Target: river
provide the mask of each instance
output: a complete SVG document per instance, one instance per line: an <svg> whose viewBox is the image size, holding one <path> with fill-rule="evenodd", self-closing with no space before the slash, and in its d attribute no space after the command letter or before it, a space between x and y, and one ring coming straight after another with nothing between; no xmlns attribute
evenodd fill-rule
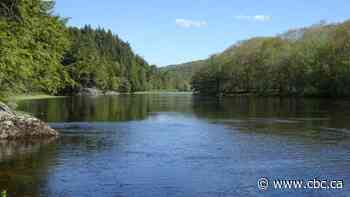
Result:
<svg viewBox="0 0 350 197"><path fill-rule="evenodd" d="M115 197L119 196L132 197L221 197L278 196L350 196L350 100L304 99L258 98L247 97L227 98L206 98L193 96L189 94L169 94L147 94L94 97L71 97L21 101L18 109L32 114L50 123L51 126L61 132L61 138L36 142L22 142L0 141L0 191L6 190L9 196L30 196ZM333 180L342 181L343 188L321 188L273 189L272 180ZM258 187L258 180L263 177L268 178L270 183L266 191L261 191Z"/></svg>

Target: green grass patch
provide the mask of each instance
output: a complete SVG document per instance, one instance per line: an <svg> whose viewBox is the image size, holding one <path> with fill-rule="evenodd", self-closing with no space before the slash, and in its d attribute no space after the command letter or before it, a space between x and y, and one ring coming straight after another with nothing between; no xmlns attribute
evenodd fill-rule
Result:
<svg viewBox="0 0 350 197"><path fill-rule="evenodd" d="M29 94L27 95L19 95L11 96L4 100L11 101L15 101L30 100L45 99L56 98L60 98L65 96L55 96L43 94Z"/></svg>

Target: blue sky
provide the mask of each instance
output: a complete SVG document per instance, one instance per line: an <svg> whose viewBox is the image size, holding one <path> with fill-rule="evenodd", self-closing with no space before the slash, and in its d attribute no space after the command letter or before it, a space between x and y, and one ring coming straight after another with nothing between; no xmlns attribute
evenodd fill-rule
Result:
<svg viewBox="0 0 350 197"><path fill-rule="evenodd" d="M76 26L81 26L85 24L90 24L95 27L102 27L110 29L124 40L129 42L136 53L144 57L149 63L161 66L206 58L210 55L222 51L236 42L256 36L272 36L292 28L308 26L323 20L330 22L339 22L350 18L350 3L346 0L218 0L99 0L56 0L56 13L65 17L70 17L69 25Z"/></svg>

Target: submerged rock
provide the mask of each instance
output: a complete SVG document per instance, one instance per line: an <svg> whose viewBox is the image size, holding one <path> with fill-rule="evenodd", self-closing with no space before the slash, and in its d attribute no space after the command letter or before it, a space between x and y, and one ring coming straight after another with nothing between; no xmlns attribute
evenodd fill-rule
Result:
<svg viewBox="0 0 350 197"><path fill-rule="evenodd" d="M41 138L54 137L59 135L59 133L51 128L44 122L34 117L28 115L16 113L4 104L0 102L0 139L23 139L27 138L31 139L36 138Z"/></svg>

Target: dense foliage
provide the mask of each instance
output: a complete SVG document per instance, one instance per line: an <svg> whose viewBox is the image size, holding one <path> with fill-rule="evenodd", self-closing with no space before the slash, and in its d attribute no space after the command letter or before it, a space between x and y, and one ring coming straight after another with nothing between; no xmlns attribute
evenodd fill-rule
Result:
<svg viewBox="0 0 350 197"><path fill-rule="evenodd" d="M218 95L237 94L245 93L249 94L266 95L329 96L350 96L350 20L341 24L325 25L314 26L306 31L300 33L292 32L293 37L283 36L264 38L255 38L241 42L222 53L212 57L207 61L207 65L194 75L192 81L192 87L194 91L204 94Z"/></svg>
<svg viewBox="0 0 350 197"><path fill-rule="evenodd" d="M350 21L339 24L328 25L324 23L307 28L296 30L291 30L284 34L275 37L255 38L241 42L220 53L208 59L159 69L155 66L149 64L141 57L133 52L129 44L110 31L100 28L94 29L89 26L81 28L67 27L66 20L51 13L55 2L40 0L0 0L0 97L10 93L15 94L19 93L42 92L49 94L73 94L84 88L96 88L106 91L130 92L165 89L187 91L191 89L198 93L217 95L242 93L264 95L289 95L350 96Z"/></svg>
<svg viewBox="0 0 350 197"><path fill-rule="evenodd" d="M69 33L72 45L64 56L63 63L73 82L70 86L66 86L65 93L69 92L73 92L85 87L96 87L105 91L111 90L123 92L145 91L146 90L161 89L163 82L162 74L155 66L151 66L141 57L133 53L133 52L129 44L123 41L116 35L112 34L112 32L101 29L95 30L89 26L85 26L83 29L75 28L69 28Z"/></svg>
<svg viewBox="0 0 350 197"><path fill-rule="evenodd" d="M200 61L196 61L177 65L170 65L161 69L165 74L166 72L167 78L166 85L167 89L177 90L182 91L191 91L191 79L194 73L195 73L207 65L207 61L199 60Z"/></svg>
<svg viewBox="0 0 350 197"><path fill-rule="evenodd" d="M89 87L99 88L105 91L112 90L127 92L161 89L167 80L163 73L154 66L150 66L143 58L133 53L128 43L124 42L110 31L102 29L94 29L89 26L80 29L66 27L66 20L52 14L54 1L32 0L1 0L0 5L0 96L10 93L44 92L48 94L72 94L82 88Z"/></svg>
<svg viewBox="0 0 350 197"><path fill-rule="evenodd" d="M64 21L60 18L51 15L51 10L53 7L53 2L36 0L2 0L0 4L0 90L1 94L8 92L45 91L45 92L55 94L69 81L67 73L61 63L64 52L69 46L68 35L65 26Z"/></svg>

